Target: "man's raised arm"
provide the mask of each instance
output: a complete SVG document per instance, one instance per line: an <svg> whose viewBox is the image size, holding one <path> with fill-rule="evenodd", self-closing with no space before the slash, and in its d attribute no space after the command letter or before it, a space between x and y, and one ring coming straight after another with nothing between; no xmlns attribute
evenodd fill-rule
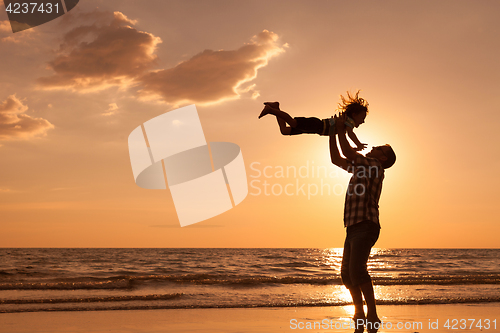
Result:
<svg viewBox="0 0 500 333"><path fill-rule="evenodd" d="M332 163L345 170L347 170L347 160L342 157L341 157L337 144L335 134L331 135L330 134L329 140L330 150L330 154ZM345 134L344 132L344 136L345 138Z"/></svg>
<svg viewBox="0 0 500 333"><path fill-rule="evenodd" d="M338 133L339 141L342 151L343 155L345 156L347 160L351 161L355 161L357 157L362 155L356 152L351 146L348 141L346 137L345 127L345 123L346 115L342 112L338 118L336 115L335 120L336 132Z"/></svg>

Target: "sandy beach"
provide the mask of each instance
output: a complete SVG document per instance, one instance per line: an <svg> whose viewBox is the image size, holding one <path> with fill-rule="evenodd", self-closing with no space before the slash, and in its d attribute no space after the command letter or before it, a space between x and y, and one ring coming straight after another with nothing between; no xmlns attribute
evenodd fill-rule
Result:
<svg viewBox="0 0 500 333"><path fill-rule="evenodd" d="M335 307L311 307L228 309L188 309L125 311L47 312L0 314L0 327L2 333L40 332L55 333L102 333L106 332L133 333L197 332L212 333L265 332L353 332L346 326L352 313L352 307ZM452 331L483 332L498 332L500 322L500 303L495 303L482 304L422 305L383 305L379 306L379 314L385 326L378 332L448 332ZM488 318L490 327L485 327ZM466 328L462 330L464 323L466 319ZM481 318L481 327L477 324ZM448 320L449 327L445 327Z"/></svg>

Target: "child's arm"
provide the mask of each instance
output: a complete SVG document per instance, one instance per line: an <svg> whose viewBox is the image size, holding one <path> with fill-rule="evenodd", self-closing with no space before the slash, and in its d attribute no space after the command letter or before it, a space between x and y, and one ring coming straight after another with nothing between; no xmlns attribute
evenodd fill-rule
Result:
<svg viewBox="0 0 500 333"><path fill-rule="evenodd" d="M357 151L358 151L362 150L366 148L367 144L365 144L361 143L353 131L352 127L346 126L346 130L349 137L356 145L358 147L354 149Z"/></svg>
<svg viewBox="0 0 500 333"><path fill-rule="evenodd" d="M349 143L346 137L346 130L345 121L346 115L340 112L340 116L335 116L335 122L336 130L343 155L345 156L347 160L351 161L355 161L358 156L362 156L353 149ZM346 161L346 166L348 165Z"/></svg>

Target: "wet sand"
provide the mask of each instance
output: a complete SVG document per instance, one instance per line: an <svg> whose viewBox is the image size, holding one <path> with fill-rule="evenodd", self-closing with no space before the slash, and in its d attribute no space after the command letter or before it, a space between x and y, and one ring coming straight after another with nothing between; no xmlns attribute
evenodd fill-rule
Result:
<svg viewBox="0 0 500 333"><path fill-rule="evenodd" d="M42 333L105 333L185 333L189 332L212 333L230 333L257 332L261 333L288 332L354 332L349 326L349 319L352 315L353 306L334 306L332 307L311 307L228 309L187 309L112 311L5 313L0 315L0 332L5 333ZM379 316L385 324L378 332L487 332L500 332L500 303L484 303L482 304L413 305L398 306L392 305L379 305ZM484 326L489 318L489 329ZM480 318L482 327L477 326ZM444 327L448 319L449 327ZM462 329L465 321L466 328Z"/></svg>

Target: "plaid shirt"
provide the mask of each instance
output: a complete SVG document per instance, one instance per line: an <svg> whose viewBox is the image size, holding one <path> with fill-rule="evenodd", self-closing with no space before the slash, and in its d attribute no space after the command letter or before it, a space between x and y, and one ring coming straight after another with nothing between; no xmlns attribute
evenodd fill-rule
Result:
<svg viewBox="0 0 500 333"><path fill-rule="evenodd" d="M362 156L358 156L355 161L348 161L348 166L347 171L353 174L350 180L346 195L344 211L344 223L345 227L351 226L359 222L369 220L379 224L379 206L378 204L382 188L382 183L384 176L384 170L381 164L377 159L369 158Z"/></svg>

